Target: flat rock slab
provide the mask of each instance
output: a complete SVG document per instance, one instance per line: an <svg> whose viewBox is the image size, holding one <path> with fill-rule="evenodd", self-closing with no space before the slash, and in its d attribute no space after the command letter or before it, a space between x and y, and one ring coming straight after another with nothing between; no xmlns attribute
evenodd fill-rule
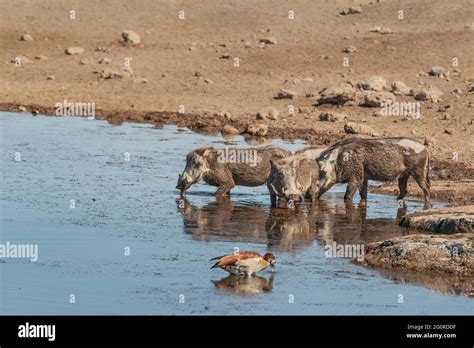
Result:
<svg viewBox="0 0 474 348"><path fill-rule="evenodd" d="M363 261L353 261L367 266L400 271L406 271L427 274L434 274L457 275L461 276L474 277L474 233L465 233L443 236L418 234L396 237L380 242L372 243L366 246Z"/></svg>
<svg viewBox="0 0 474 348"><path fill-rule="evenodd" d="M470 233L474 232L474 205L466 205L462 206L432 209L416 213L406 215L400 219L400 226L429 232L446 234L463 233Z"/></svg>

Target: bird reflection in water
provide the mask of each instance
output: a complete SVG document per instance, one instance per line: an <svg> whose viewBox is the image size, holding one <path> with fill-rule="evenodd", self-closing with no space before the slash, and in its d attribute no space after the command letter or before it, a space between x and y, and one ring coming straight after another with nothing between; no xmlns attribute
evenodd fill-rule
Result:
<svg viewBox="0 0 474 348"><path fill-rule="evenodd" d="M256 276L256 275L248 277L246 276L241 276L231 275L226 277L219 280L212 280L212 282L219 290L224 292L242 296L254 296L266 292L271 292L273 288L273 282L275 276L273 272L268 279L262 276Z"/></svg>

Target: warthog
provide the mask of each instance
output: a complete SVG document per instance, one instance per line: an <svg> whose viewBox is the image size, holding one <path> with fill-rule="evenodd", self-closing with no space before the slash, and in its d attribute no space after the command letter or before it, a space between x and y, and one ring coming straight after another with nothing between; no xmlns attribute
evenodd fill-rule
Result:
<svg viewBox="0 0 474 348"><path fill-rule="evenodd" d="M215 195L223 195L228 194L233 187L237 185L246 186L258 186L263 185L266 181L270 172L270 160L277 160L291 155L291 151L275 146L270 145L263 147L237 148L236 147L219 149L208 147L199 148L191 152L187 156L187 162L183 173L179 175L178 182L176 188L181 190L181 196L183 196L185 191L193 184L203 180L210 185L219 187Z"/></svg>
<svg viewBox="0 0 474 348"><path fill-rule="evenodd" d="M382 138L370 139L352 138L340 141L323 152L317 160L320 168L319 189L319 197L337 183L348 183L344 199L350 202L358 189L362 200L366 200L368 180L391 181L398 178L400 192L397 199L402 201L407 193L407 181L411 175L423 191L425 209L429 207L430 201L429 154L425 146L414 140L402 137Z"/></svg>
<svg viewBox="0 0 474 348"><path fill-rule="evenodd" d="M270 161L271 165L270 174L267 181L267 186L269 190L271 199L271 205L275 208L277 201L277 197L284 198L287 202L291 201L302 201L305 195L313 202L317 199L319 169L316 161L302 156L293 155L277 161Z"/></svg>

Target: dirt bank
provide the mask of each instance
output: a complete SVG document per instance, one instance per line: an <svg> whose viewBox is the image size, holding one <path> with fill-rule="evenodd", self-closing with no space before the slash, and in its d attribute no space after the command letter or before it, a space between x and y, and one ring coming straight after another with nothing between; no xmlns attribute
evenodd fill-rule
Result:
<svg viewBox="0 0 474 348"><path fill-rule="evenodd" d="M433 169L433 196L460 204L473 202L474 158L474 94L471 85L474 81L473 32L473 9L469 0L400 2L360 0L360 13L341 15L341 11L355 3L345 0L326 2L299 0L289 3L273 0L254 2L222 2L207 0L185 4L180 1L159 2L148 0L133 3L123 0L105 0L98 3L18 0L13 2L3 2L0 17L0 110L18 111L20 106L53 116L56 102L95 103L97 117L107 117L116 124L126 121L187 126L192 129L217 134L227 124L236 128L239 133L256 133L268 138L303 139L313 144L330 144L347 136L344 125L348 122L363 125L370 135L407 136L429 143ZM403 103L419 103L420 113L417 118L401 114L381 116L380 97ZM140 43L124 43L122 33L131 29L140 36ZM263 139L248 136L249 142L262 143ZM336 103L332 104L319 103L325 98ZM270 118L264 110L273 107ZM404 91L404 85L414 92Z"/></svg>

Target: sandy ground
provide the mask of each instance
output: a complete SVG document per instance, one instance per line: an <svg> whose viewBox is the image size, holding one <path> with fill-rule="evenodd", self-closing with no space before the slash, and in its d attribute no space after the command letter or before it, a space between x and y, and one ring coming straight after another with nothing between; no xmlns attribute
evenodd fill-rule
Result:
<svg viewBox="0 0 474 348"><path fill-rule="evenodd" d="M441 190L435 197L451 199L459 204L473 201L474 159L474 93L467 90L474 81L474 57L471 52L474 42L474 7L471 0L367 1L326 1L298 0L287 2L274 0L250 1L229 1L203 0L198 2L141 0L113 1L0 0L0 109L18 111L19 105L53 115L55 104L64 100L71 102L95 103L98 116L160 124L173 123L204 131L217 132L227 123L243 132L253 123L269 125L267 137L302 138L316 144L329 144L348 135L344 132L344 122L353 121L370 126L375 132L385 136L407 136L423 141L427 137L434 137L435 143L429 146L433 161L434 191L447 179L454 190ZM379 108L358 106L314 105L319 91L328 86L365 81L372 76L382 76L389 84L398 80L413 88L435 87L444 93L439 101L421 101L421 119L415 120L396 116L374 117ZM256 120L257 111L272 106L280 113L277 120ZM134 45L121 43L123 30L132 30L141 36L141 44ZM337 111L346 120L331 122L319 121L321 111ZM434 66L443 66L450 77L424 76ZM275 99L280 88L296 92L294 99ZM359 4L361 13L340 16L341 9ZM66 55L65 47L82 46L85 52L77 55ZM124 73L123 78L104 78L103 70ZM391 28L392 35L368 31L375 26ZM399 102L416 102L412 96L396 96ZM21 37L27 31L34 41L22 41ZM11 61L20 56L26 57L19 66ZM346 46L354 46L357 52L343 53ZM100 58L110 58L110 63L99 64ZM132 68L124 72L127 58ZM275 44L262 44L269 37ZM75 11L75 19L70 18L70 10ZM349 66L343 65L345 57L349 59Z"/></svg>

